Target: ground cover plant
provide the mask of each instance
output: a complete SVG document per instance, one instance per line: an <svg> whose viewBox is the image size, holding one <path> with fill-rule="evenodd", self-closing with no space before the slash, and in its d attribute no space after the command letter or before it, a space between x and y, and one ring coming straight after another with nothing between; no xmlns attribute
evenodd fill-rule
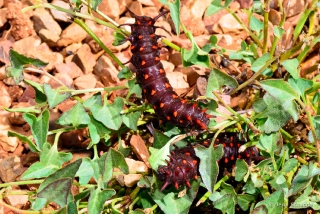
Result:
<svg viewBox="0 0 320 214"><path fill-rule="evenodd" d="M53 73L49 62L30 56L18 48L7 49L6 80L3 84L34 91L32 105L18 107L7 106L2 108L23 121L20 125L26 132L8 129L6 133L8 137L16 139L24 144L25 159L33 154L35 158L29 161L30 165L13 180L5 179L2 170L0 188L2 209L23 213L192 213L289 213L297 210L310 213L320 209L319 183L320 165L319 74L320 37L319 18L319 2L315 0L306 1L295 20L290 22L294 9L290 6L300 6L290 1L252 1L212 0L203 10L204 16L212 18L212 24L207 30L206 37L200 37L198 33L201 23L194 17L187 21L187 13L201 6L186 2L163 0L156 3L156 16L141 16L147 14L135 14L134 2L122 11L132 20L118 20L101 12L104 1L74 0L68 9L53 3L39 2L23 7L22 12L41 9L48 9L65 13L69 21L81 28L87 33L84 38L89 41L88 49L95 53L95 57L103 60L101 74L95 73L100 82L89 88L81 88L79 82L70 85ZM174 92L174 88L180 88L171 79L184 72L193 87L180 93ZM71 49L60 49L65 52L65 63L70 51L73 62L79 62L82 71L86 74L90 59L72 53ZM168 53L179 57L180 70L169 72ZM238 25L236 33L221 22L216 21L211 17L227 18ZM112 38L98 35L93 22L112 31ZM26 202L20 207L13 205L12 196L25 196ZM55 42L46 40L54 50L65 46L61 38ZM30 71L48 80L34 81L30 76ZM128 53L133 66L125 61L120 51ZM109 84L112 77L110 70L116 71L116 84ZM8 158L0 158L3 169ZM45 38L45 31L38 30L38 34ZM109 69L106 76L101 75L103 69ZM231 37L237 38L238 43L230 42ZM165 25L163 20L168 20L172 25Z"/></svg>

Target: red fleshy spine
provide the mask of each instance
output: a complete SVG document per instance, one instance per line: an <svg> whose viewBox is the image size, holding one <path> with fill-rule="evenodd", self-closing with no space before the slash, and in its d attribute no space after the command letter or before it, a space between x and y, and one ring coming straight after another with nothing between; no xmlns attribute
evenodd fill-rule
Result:
<svg viewBox="0 0 320 214"><path fill-rule="evenodd" d="M135 18L135 24L126 24L131 26L132 34L127 39L132 43L131 50L133 55L130 61L136 69L136 77L138 82L142 88L144 97L153 107L157 115L163 120L180 127L185 127L197 129L207 130L210 116L207 114L195 104L188 103L186 100L182 100L174 91L167 78L162 64L160 61L160 55L159 50L161 47L157 40L161 37L155 34L156 26L154 26L156 20L168 12L160 13L157 17L153 18L145 16L138 16L129 10L130 14Z"/></svg>
<svg viewBox="0 0 320 214"><path fill-rule="evenodd" d="M193 178L197 179L198 175L199 158L195 154L194 148L190 145L184 148L176 149L171 152L170 161L167 161L168 165L159 167L157 176L160 180L164 182L161 188L162 192L169 184L173 184L177 190L179 186L185 184L190 188L190 182ZM222 158L218 162L220 175L226 170L229 172L231 172L235 165L237 159L243 159L249 164L253 161L258 161L263 159L259 154L256 147L251 147L247 148L244 152L239 153L239 147L247 142L243 140L240 140L237 133L224 133L219 135L215 142L214 146L222 144L224 148L224 154ZM209 146L209 140L200 143L205 146Z"/></svg>

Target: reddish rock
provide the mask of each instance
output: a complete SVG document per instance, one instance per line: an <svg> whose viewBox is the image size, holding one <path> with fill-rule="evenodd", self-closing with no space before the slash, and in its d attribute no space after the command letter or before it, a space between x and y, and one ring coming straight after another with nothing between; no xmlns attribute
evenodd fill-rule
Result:
<svg viewBox="0 0 320 214"><path fill-rule="evenodd" d="M72 59L72 61L78 65L85 74L93 73L92 72L94 67L96 63L96 56L92 54L92 53L89 46L86 44L84 44L77 52Z"/></svg>
<svg viewBox="0 0 320 214"><path fill-rule="evenodd" d="M287 18L289 18L296 15L300 13L305 10L306 1L304 0L284 0L283 3L283 7L286 11Z"/></svg>
<svg viewBox="0 0 320 214"><path fill-rule="evenodd" d="M0 161L0 177L2 180L3 181L7 183L7 182L11 182L16 180L16 178L22 174L22 168L20 162L20 158L16 156L9 156L1 160Z"/></svg>
<svg viewBox="0 0 320 214"><path fill-rule="evenodd" d="M120 14L120 10L118 1L116 0L104 0L99 4L98 8L102 13L106 15L112 19L118 19Z"/></svg>
<svg viewBox="0 0 320 214"><path fill-rule="evenodd" d="M41 40L38 36L34 35L20 40L15 42L12 47L13 47L13 51L14 50L21 54L26 55L31 51L29 50L33 50L35 49L41 44Z"/></svg>
<svg viewBox="0 0 320 214"><path fill-rule="evenodd" d="M155 3L153 1L149 0L136 0L143 5L148 6L155 6Z"/></svg>
<svg viewBox="0 0 320 214"><path fill-rule="evenodd" d="M70 17L67 13L59 11L54 9L50 9L52 16L56 21L67 22L71 22L71 15ZM68 10L70 10L70 4L64 1L59 0L55 0L51 2L51 4L65 9Z"/></svg>
<svg viewBox="0 0 320 214"><path fill-rule="evenodd" d="M129 7L130 10L135 14L139 16L142 16L143 14L142 7L141 3L140 3L136 1L134 1ZM131 17L131 16L128 11L126 14L127 17Z"/></svg>
<svg viewBox="0 0 320 214"><path fill-rule="evenodd" d="M34 23L34 27L36 31L37 32L38 32L42 29L46 29L57 36L58 36L61 34L62 30L60 26L53 18L50 13L47 9L41 7L34 10L34 13L32 19Z"/></svg>
<svg viewBox="0 0 320 214"><path fill-rule="evenodd" d="M73 79L74 79L82 75L83 75L83 73L79 67L73 62L68 62L70 63L57 63L54 65L58 73L63 73L67 74Z"/></svg>
<svg viewBox="0 0 320 214"><path fill-rule="evenodd" d="M5 151L8 152L14 152L18 145L18 139L15 137L9 137L6 135L4 135L0 134L0 148Z"/></svg>
<svg viewBox="0 0 320 214"><path fill-rule="evenodd" d="M61 112L65 112L71 109L77 102L76 100L67 99L67 100L63 102L57 106L57 109L61 111Z"/></svg>
<svg viewBox="0 0 320 214"><path fill-rule="evenodd" d="M187 76L185 74L178 72L169 72L171 73L167 73L167 78L168 78L171 85L174 89L182 89L189 88L189 84L187 82Z"/></svg>
<svg viewBox="0 0 320 214"><path fill-rule="evenodd" d="M239 2L241 10L242 9L249 9L253 4L253 0L237 0L235 1Z"/></svg>
<svg viewBox="0 0 320 214"><path fill-rule="evenodd" d="M126 11L126 8L127 6L132 4L132 0L118 0L119 8L120 12L118 13L121 14Z"/></svg>
<svg viewBox="0 0 320 214"><path fill-rule="evenodd" d="M234 17L229 13L219 19L218 23L220 28L222 29L223 33L238 33L243 30L242 26L238 23ZM246 14L244 13L238 13L239 18L243 21L246 26L248 26L248 18Z"/></svg>
<svg viewBox="0 0 320 214"><path fill-rule="evenodd" d="M28 195L6 195L4 198L4 199L6 202L8 204L16 208L20 209L24 207L28 202L29 200Z"/></svg>
<svg viewBox="0 0 320 214"><path fill-rule="evenodd" d="M22 113L18 112L11 112L10 116L8 117L10 118L8 118L12 125L22 125L26 123L26 122L22 116ZM31 105L27 102L21 102L16 105L13 105L12 109L19 108L30 107Z"/></svg>
<svg viewBox="0 0 320 214"><path fill-rule="evenodd" d="M1 66L3 67L0 67L0 80L3 80L7 78L6 74L6 70L5 66Z"/></svg>
<svg viewBox="0 0 320 214"><path fill-rule="evenodd" d="M76 53L82 46L82 43L73 43L75 44L71 44L65 48L66 54L67 55L69 56Z"/></svg>
<svg viewBox="0 0 320 214"><path fill-rule="evenodd" d="M0 57L0 62L1 62L8 65L10 63L9 58L9 53L11 46L12 48L13 43L9 40L3 40L1 41L0 42L0 48L1 52Z"/></svg>
<svg viewBox="0 0 320 214"><path fill-rule="evenodd" d="M10 86L8 89L8 93L9 93L11 98L13 102L15 102L20 98L23 93L23 89L21 88L17 85L13 86Z"/></svg>
<svg viewBox="0 0 320 214"><path fill-rule="evenodd" d="M144 171L148 170L144 168L147 164L148 167L150 167L148 160L149 156L150 156L147 148L143 139L138 135L133 135L130 140L130 144L133 151L137 156L137 157L145 163L141 166L143 166L144 164L143 171ZM138 166L137 169L136 166L131 166L134 167L135 167L135 172L141 171ZM129 159L130 161L131 163L131 159Z"/></svg>
<svg viewBox="0 0 320 214"><path fill-rule="evenodd" d="M2 27L7 21L6 17L7 9L8 8L1 8L0 11L0 27Z"/></svg>
<svg viewBox="0 0 320 214"><path fill-rule="evenodd" d="M91 74L88 74L81 76L74 80L74 84L76 88L82 90L80 89L85 89L94 88L96 84L97 80L95 76L96 75Z"/></svg>
<svg viewBox="0 0 320 214"><path fill-rule="evenodd" d="M120 81L118 77L117 78L118 72L118 71L113 65L111 61L108 57L103 55L98 60L93 72L98 78L99 79L103 82L104 86L112 86L116 85L121 82Z"/></svg>
<svg viewBox="0 0 320 214"><path fill-rule="evenodd" d="M159 9L158 11L157 7L151 6L147 6L149 7L143 7L142 10L144 15L147 16L154 18L155 17L158 15L159 15ZM163 19L161 16L160 21L161 19L161 18Z"/></svg>
<svg viewBox="0 0 320 214"><path fill-rule="evenodd" d="M9 93L8 92L8 87L2 82L0 82L0 106L2 106L8 108L11 106L12 100Z"/></svg>
<svg viewBox="0 0 320 214"><path fill-rule="evenodd" d="M56 45L57 41L61 38L57 35L48 30L44 28L39 31L39 36L42 40L42 41L46 43L51 47L57 46Z"/></svg>
<svg viewBox="0 0 320 214"><path fill-rule="evenodd" d="M57 43L58 46L63 47L67 46L74 43L78 43L85 39L87 35L87 34L80 26L75 23L71 23L67 28L63 30L62 34L60 35L60 39Z"/></svg>
<svg viewBox="0 0 320 214"><path fill-rule="evenodd" d="M203 16L205 11L210 4L211 2L211 0L195 0L194 2L193 0L191 7L190 6L191 13L194 19L198 19L196 18L202 19Z"/></svg>
<svg viewBox="0 0 320 214"><path fill-rule="evenodd" d="M24 92L20 98L19 98L18 102L26 102L30 101L30 100L35 98L35 90L29 85L27 85L25 90L24 91Z"/></svg>
<svg viewBox="0 0 320 214"><path fill-rule="evenodd" d="M56 73L54 76L67 86L69 88L71 88L73 83L73 79L66 73ZM55 89L61 86L62 85L55 80L51 78L50 78L48 82L47 82L51 87Z"/></svg>

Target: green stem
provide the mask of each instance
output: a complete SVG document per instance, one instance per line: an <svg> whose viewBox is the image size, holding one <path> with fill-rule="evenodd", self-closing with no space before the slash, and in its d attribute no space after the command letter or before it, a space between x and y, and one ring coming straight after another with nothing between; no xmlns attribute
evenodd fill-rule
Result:
<svg viewBox="0 0 320 214"><path fill-rule="evenodd" d="M40 184L45 180L30 180L26 181L22 181L12 182L0 184L0 188L2 188L10 186L17 186L21 185L34 184Z"/></svg>
<svg viewBox="0 0 320 214"><path fill-rule="evenodd" d="M315 38L314 38L311 43L310 45L306 45L300 54L299 54L297 58L299 63L300 64L305 58L310 50L311 49L319 42L320 42L320 36L319 36Z"/></svg>
<svg viewBox="0 0 320 214"><path fill-rule="evenodd" d="M122 68L124 67L123 63L112 53L110 49L105 46L104 44L94 33L83 21L75 17L74 22L80 26L96 41L100 46L112 59L113 60Z"/></svg>
<svg viewBox="0 0 320 214"><path fill-rule="evenodd" d="M180 52L181 50L182 49L178 46L172 43L168 40L164 38L161 40L161 41L168 46L175 50Z"/></svg>
<svg viewBox="0 0 320 214"><path fill-rule="evenodd" d="M14 213L30 214L52 214L52 211L43 211L45 210L37 211L32 211L22 210L7 204L2 200L0 200L0 208L1 206L6 207L11 211L16 212Z"/></svg>
<svg viewBox="0 0 320 214"><path fill-rule="evenodd" d="M264 4L265 9L264 10L264 26L263 35L264 33L263 38L263 53L264 55L267 51L267 50L268 44L267 46L268 40L268 35L269 19L269 14L270 10L269 3L270 5L270 0L266 0Z"/></svg>
<svg viewBox="0 0 320 214"><path fill-rule="evenodd" d="M245 25L239 17L228 7L224 8L233 16L242 27L251 37L257 45L261 48L263 48L263 46L261 42L256 35L251 32Z"/></svg>
<svg viewBox="0 0 320 214"><path fill-rule="evenodd" d="M95 92L106 91L108 93L109 93L113 91L124 89L126 89L129 87L125 86L116 86L112 87L98 88L85 89L81 90L69 89L65 89L57 90L62 93L63 92L70 92L72 96L79 94Z"/></svg>

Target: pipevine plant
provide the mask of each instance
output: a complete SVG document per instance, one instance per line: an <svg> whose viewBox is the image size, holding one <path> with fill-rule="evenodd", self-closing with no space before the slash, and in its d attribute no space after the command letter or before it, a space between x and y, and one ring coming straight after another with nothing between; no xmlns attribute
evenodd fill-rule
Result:
<svg viewBox="0 0 320 214"><path fill-rule="evenodd" d="M25 11L41 7L61 11L70 15L75 23L82 27L113 61L119 68L118 78L126 80L124 85L79 90L70 88L45 70L46 62L24 56L10 49L10 64L7 68L7 75L17 84L23 81L36 91L35 106L24 108L5 108L6 111L21 113L30 127L31 135L25 136L13 131L8 131L8 136L17 138L28 145L31 151L39 155L39 160L31 165L21 176L20 181L0 184L1 198L17 194L29 196L30 210L26 213L51 213L48 209L54 207L57 213L183 213L219 210L223 213L287 213L294 209L309 210L320 210L319 183L320 165L320 119L318 115L320 111L319 74L313 77L300 73L300 67L310 53L319 51L319 3L315 0L309 1L294 29L290 46L283 50L281 42L286 32L284 27L288 6L277 0L281 17L280 23L269 30L270 1L254 2L253 6L243 11L248 17L248 26L230 7L232 0L213 0L204 14L209 16L225 10L241 25L250 39L241 42L241 48L236 51L221 47L217 36L212 34L206 45L200 48L195 38L180 20L181 1L162 0L164 17L172 20L176 33L180 34L180 27L191 43L191 49L182 48L155 34L157 17L134 16L136 23L130 25L133 34L98 10L99 0L74 0L72 10L68 10L44 1L23 9ZM208 72L205 92L198 97L199 102L185 101L174 92L166 78L164 69L159 60L159 39L166 48L181 52L182 64L186 67L197 65L206 68ZM90 20L114 30L114 45L120 45L129 39L133 55L131 61L136 68L132 73L86 24L83 20ZM60 150L59 141L66 135L77 137L81 134L82 140L88 142L86 150L94 151L92 157L76 158L73 153ZM54 121L61 128L53 129L49 126L51 111L67 100L75 101L75 105ZM24 78L24 72L36 72L49 77L62 85L54 89L48 83L41 84ZM221 95L235 97L245 93L248 99L243 109L232 109ZM305 138L293 130L298 124L308 131ZM26 212L0 200L0 204L16 212ZM35 189L13 190L17 185L22 189L27 184L39 184ZM234 67L241 80L228 73L228 66ZM87 14L78 12L84 6L88 8ZM212 55L221 57L221 62L212 59ZM125 92L125 96L116 96L118 91ZM229 113L221 112L219 105L225 108ZM92 11L100 15L101 19L93 16ZM242 72L237 66L247 67ZM165 122L158 123L158 116ZM317 71L318 61L313 72Z"/></svg>

